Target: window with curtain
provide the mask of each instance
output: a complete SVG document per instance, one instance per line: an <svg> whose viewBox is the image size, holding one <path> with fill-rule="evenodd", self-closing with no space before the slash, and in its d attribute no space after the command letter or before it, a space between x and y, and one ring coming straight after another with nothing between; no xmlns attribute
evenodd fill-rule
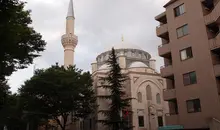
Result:
<svg viewBox="0 0 220 130"><path fill-rule="evenodd" d="M142 93L140 92L139 91L137 95L138 98L138 102L141 103L142 103Z"/></svg>
<svg viewBox="0 0 220 130"><path fill-rule="evenodd" d="M192 113L201 112L201 110L200 99L192 99L194 100L190 100L186 101L187 105L187 109L188 113Z"/></svg>
<svg viewBox="0 0 220 130"><path fill-rule="evenodd" d="M196 72L195 71L193 72L188 73L184 74L183 75L183 82L185 86L193 84L196 84L197 82Z"/></svg>
<svg viewBox="0 0 220 130"><path fill-rule="evenodd" d="M192 50L192 48L190 47L187 48L180 51L180 56L182 61L185 60L189 59L193 57Z"/></svg>
<svg viewBox="0 0 220 130"><path fill-rule="evenodd" d="M157 104L161 104L161 98L159 92L158 94L157 92L156 97Z"/></svg>
<svg viewBox="0 0 220 130"><path fill-rule="evenodd" d="M188 35L189 31L188 28L188 24L187 24L185 25L184 25L176 29L177 35L178 38Z"/></svg>
<svg viewBox="0 0 220 130"><path fill-rule="evenodd" d="M174 7L174 11L175 17L177 17L185 13L185 8L184 4L183 4L179 6L175 8Z"/></svg>
<svg viewBox="0 0 220 130"><path fill-rule="evenodd" d="M152 100L152 95L151 86L149 84L146 88L146 92L147 96L146 95L147 99L148 100Z"/></svg>

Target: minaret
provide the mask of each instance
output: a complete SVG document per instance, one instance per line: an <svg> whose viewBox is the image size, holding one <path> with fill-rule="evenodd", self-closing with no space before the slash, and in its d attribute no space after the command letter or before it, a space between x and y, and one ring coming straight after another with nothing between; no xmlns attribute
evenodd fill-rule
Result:
<svg viewBox="0 0 220 130"><path fill-rule="evenodd" d="M70 0L68 11L66 19L66 34L62 36L62 44L64 48L64 66L66 67L70 65L74 65L74 51L76 46L78 42L78 38L74 33L74 26L75 20L73 8L73 0Z"/></svg>

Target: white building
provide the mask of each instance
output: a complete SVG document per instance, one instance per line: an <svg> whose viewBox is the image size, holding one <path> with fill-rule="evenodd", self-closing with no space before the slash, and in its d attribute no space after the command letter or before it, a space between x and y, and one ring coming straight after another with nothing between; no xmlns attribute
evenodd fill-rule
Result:
<svg viewBox="0 0 220 130"><path fill-rule="evenodd" d="M134 130L156 130L160 126L165 124L164 117L167 112L168 114L168 104L163 101L163 91L166 87L166 82L155 69L155 60L151 59L151 55L147 52L143 50L139 47L132 44L127 43L122 40L122 42L118 43L114 46L110 47L104 52L97 56L95 63L92 63L92 74L94 81L94 87L97 95L101 95L109 93L104 89L97 87L100 82L99 77L105 77L108 73L108 66L106 63L111 52L111 48L114 47L115 50L118 57L118 61L123 73L127 75L130 79L125 83L126 91L128 97L137 98L131 101L131 108L130 108L133 112L130 117L129 122L130 120L133 126L134 126ZM102 114L97 114L95 117L84 123L84 130L107 130L106 127L99 123L95 123L95 120L99 120L104 118ZM97 104L98 102L99 108L97 109L102 110L107 108L108 104L105 100L98 99Z"/></svg>

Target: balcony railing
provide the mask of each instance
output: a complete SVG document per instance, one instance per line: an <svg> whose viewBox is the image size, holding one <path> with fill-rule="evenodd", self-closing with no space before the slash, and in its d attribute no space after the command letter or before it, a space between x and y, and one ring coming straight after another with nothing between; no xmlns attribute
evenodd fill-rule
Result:
<svg viewBox="0 0 220 130"><path fill-rule="evenodd" d="M171 52L170 45L171 44L162 44L164 45L159 45L158 48L159 57L160 56L164 57L162 56L168 53Z"/></svg>
<svg viewBox="0 0 220 130"><path fill-rule="evenodd" d="M220 77L220 64L216 64L218 65L214 65L214 72L216 77Z"/></svg>
<svg viewBox="0 0 220 130"><path fill-rule="evenodd" d="M173 125L179 125L179 120L178 115L179 117L178 113L167 113L166 115L165 113L166 123L166 124Z"/></svg>
<svg viewBox="0 0 220 130"><path fill-rule="evenodd" d="M204 19L204 20L206 24L207 25L211 23L218 21L217 20L220 16L220 3L218 0L214 8L211 13L205 16Z"/></svg>
<svg viewBox="0 0 220 130"><path fill-rule="evenodd" d="M160 68L161 72L161 76L165 78L166 78L173 75L173 69L172 65L166 65L168 66L163 66Z"/></svg>
<svg viewBox="0 0 220 130"><path fill-rule="evenodd" d="M212 39L209 40L210 49L213 50L219 48L220 48L220 33L218 33L216 37Z"/></svg>
<svg viewBox="0 0 220 130"><path fill-rule="evenodd" d="M164 24L157 26L156 30L157 36L161 36L161 35L166 33L167 31L168 33L168 24Z"/></svg>
<svg viewBox="0 0 220 130"><path fill-rule="evenodd" d="M176 98L176 90L174 89L164 89L163 92L163 97L165 101L168 101L172 99Z"/></svg>

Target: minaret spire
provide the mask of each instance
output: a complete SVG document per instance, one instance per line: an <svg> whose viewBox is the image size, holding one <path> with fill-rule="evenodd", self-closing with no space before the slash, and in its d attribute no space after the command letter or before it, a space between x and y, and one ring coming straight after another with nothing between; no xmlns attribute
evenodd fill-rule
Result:
<svg viewBox="0 0 220 130"><path fill-rule="evenodd" d="M66 19L66 35L65 33L62 37L62 44L64 48L64 66L66 67L72 65L74 65L74 51L76 46L78 42L78 38L75 34L74 30L75 26L75 21L73 5L73 0L70 0L69 5L68 11Z"/></svg>
<svg viewBox="0 0 220 130"><path fill-rule="evenodd" d="M70 17L76 18L74 16L73 1L74 0L70 0L69 5L67 16L67 18Z"/></svg>

